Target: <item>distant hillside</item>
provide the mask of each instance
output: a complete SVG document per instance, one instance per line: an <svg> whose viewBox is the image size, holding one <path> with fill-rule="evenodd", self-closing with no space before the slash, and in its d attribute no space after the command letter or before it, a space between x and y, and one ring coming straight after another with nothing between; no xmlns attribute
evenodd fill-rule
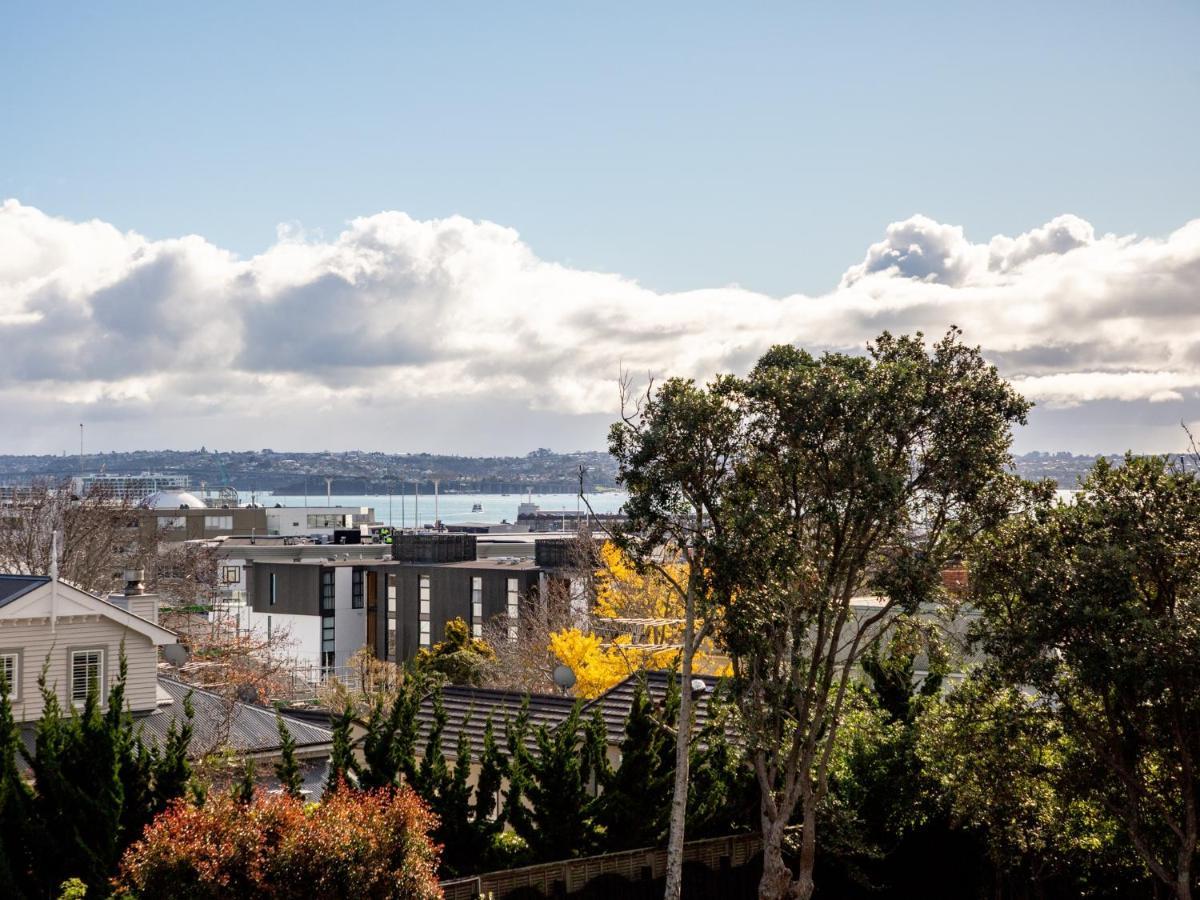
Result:
<svg viewBox="0 0 1200 900"><path fill-rule="evenodd" d="M616 469L614 460L604 451L558 453L542 448L520 457L475 457L429 454L392 454L357 451L306 453L269 450L220 452L203 449L192 451L136 451L84 455L84 471L134 474L146 471L187 474L196 488L203 482L212 487L231 485L241 490L272 491L283 494L324 494L326 477L334 478L334 494L385 493L403 483L419 482L424 490L431 490L433 478L439 479L442 492L519 493L528 489L538 492L574 492L578 486L578 467L586 466L585 487L589 490L615 487ZM1074 488L1099 456L1036 451L1013 458L1016 472L1027 479L1052 479L1063 489ZM32 456L0 455L0 484L20 484L36 479L60 480L80 473L78 456ZM1119 461L1120 455L1108 455L1108 460Z"/></svg>
<svg viewBox="0 0 1200 900"><path fill-rule="evenodd" d="M429 485L438 478L442 491L516 493L526 490L545 492L572 492L578 489L579 466L585 466L585 489L614 487L616 470L613 459L603 451L560 453L541 448L521 457L473 457L427 454L392 454L356 451L311 453L270 451L218 452L202 448L196 451L135 451L85 455L81 463L83 471L134 474L146 471L187 474L196 488L203 482L212 487L231 485L241 490L256 490L303 494L306 486L312 495L325 493L325 477L334 478L334 494L385 493L402 482ZM78 456L28 456L0 455L0 483L24 483L37 479L59 480L80 474L81 462Z"/></svg>
<svg viewBox="0 0 1200 900"><path fill-rule="evenodd" d="M1049 452L1035 451L1014 458L1014 468L1021 477L1032 480L1050 479L1056 482L1059 489L1068 490L1076 488L1087 472L1101 456L1097 455L1075 455L1065 452ZM1115 463L1122 460L1124 456L1117 454L1110 454L1103 457Z"/></svg>

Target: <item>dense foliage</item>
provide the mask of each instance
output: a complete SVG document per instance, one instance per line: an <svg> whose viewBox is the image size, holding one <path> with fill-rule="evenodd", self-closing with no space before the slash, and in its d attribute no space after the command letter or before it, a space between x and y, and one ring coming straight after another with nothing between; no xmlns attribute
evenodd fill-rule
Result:
<svg viewBox="0 0 1200 900"><path fill-rule="evenodd" d="M348 789L336 792L319 804L308 804L288 794L258 793L248 805L227 796L214 796L201 805L179 801L157 818L123 858L118 883L119 889L135 897L205 900L229 897L252 898L392 898L412 900L440 897L436 875L438 851L428 836L434 817L412 791L402 788L363 792Z"/></svg>
<svg viewBox="0 0 1200 900"><path fill-rule="evenodd" d="M1200 485L1193 472L1165 459L1128 457L1121 467L1098 461L1073 505L1055 503L1046 490L1031 490L1027 506L980 545L974 561L973 598L983 614L977 633L997 681L1036 689L1061 740L1062 766L1055 786L1065 801L1090 805L1120 825L1144 866L1173 897L1190 898L1195 889L1200 821Z"/></svg>
<svg viewBox="0 0 1200 900"><path fill-rule="evenodd" d="M7 685L0 680L0 891L7 898L51 896L67 878L79 878L95 896L103 896L124 849L141 834L143 828L174 799L184 795L190 776L187 751L191 736L190 713L183 723L173 723L162 747L145 742L125 703L126 665L122 651L120 669L103 704L94 688L81 708L64 709L43 675L39 680L44 712L36 725L32 753L22 743L13 716ZM27 763L32 785L18 766L19 757Z"/></svg>

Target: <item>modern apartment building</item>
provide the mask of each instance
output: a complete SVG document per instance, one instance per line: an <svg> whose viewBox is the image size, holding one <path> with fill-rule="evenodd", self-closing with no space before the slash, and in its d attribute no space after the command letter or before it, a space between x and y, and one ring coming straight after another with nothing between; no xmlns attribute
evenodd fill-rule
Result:
<svg viewBox="0 0 1200 900"><path fill-rule="evenodd" d="M389 559L365 558L377 545L363 545L324 558L260 559L245 563L248 624L264 633L286 628L299 662L327 673L346 665L350 656L364 645L372 647L377 658L402 662L414 658L419 650L444 640L446 623L457 617L467 622L476 636L482 635L485 622L501 619L509 639L517 639L532 604L538 602L554 573L532 559L515 557L478 559L474 536L418 533L396 535Z"/></svg>

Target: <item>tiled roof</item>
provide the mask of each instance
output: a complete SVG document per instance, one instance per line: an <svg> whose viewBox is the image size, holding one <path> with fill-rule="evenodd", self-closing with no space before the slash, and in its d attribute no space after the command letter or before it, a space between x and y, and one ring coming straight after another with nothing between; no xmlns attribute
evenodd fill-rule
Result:
<svg viewBox="0 0 1200 900"><path fill-rule="evenodd" d="M482 751L487 719L491 716L497 741L503 749L505 740L505 723L518 715L526 695L520 692L489 688L447 685L442 688L442 700L447 716L442 742L443 753L450 759L454 759L459 733L465 733L476 757ZM644 678L652 702L661 703L666 696L669 673L662 671L648 671L631 675L599 697L585 703L582 710L584 720L599 708L606 728L608 744L616 746L623 739L626 719L630 711L638 677ZM577 700L559 694L529 694L530 733L526 745L535 750L536 744L532 732L541 724L552 728L566 719ZM423 697L417 718L419 725L417 754L423 753L434 718L433 694ZM697 698L695 723L697 731L707 724L709 700L718 678L707 675L696 675L706 683L707 692ZM328 712L314 710L303 713L305 719L327 725L331 721Z"/></svg>
<svg viewBox="0 0 1200 900"><path fill-rule="evenodd" d="M444 752L452 757L460 730L466 734L476 755L482 750L484 732L489 713L493 719L498 741L504 742L504 723L518 714L525 695L517 692L480 688L445 686L441 697L448 717L442 742ZM639 678L644 678L650 698L655 704L663 702L667 692L669 673L664 671L648 671L630 676L600 696L586 703L582 711L585 720L599 708L610 745L620 744L625 732L625 725ZM530 694L529 711L531 731L541 724L553 727L566 719L576 701L572 698L550 694ZM707 692L697 698L695 724L699 731L708 721L708 701L717 682L716 677L696 675L706 682ZM418 751L423 750L433 719L433 698L429 696L423 700L418 716L420 724Z"/></svg>
<svg viewBox="0 0 1200 900"><path fill-rule="evenodd" d="M492 717L497 740L503 746L505 738L504 724L519 714L525 695L518 692L495 689L446 685L442 690L442 702L447 714L447 722L442 742L444 753L453 757L460 732L464 732L471 742L473 753L477 754L482 751L484 734L488 717ZM566 718L575 704L575 700L564 696L548 694L529 694L529 719L531 732L543 723L552 728ZM418 714L419 728L418 752L422 752L434 719L433 696L424 697ZM533 745L532 733L528 742Z"/></svg>
<svg viewBox="0 0 1200 900"><path fill-rule="evenodd" d="M0 575L0 607L49 582L50 579L46 576L16 575Z"/></svg>
<svg viewBox="0 0 1200 900"><path fill-rule="evenodd" d="M626 720L630 711L639 678L644 678L651 701L657 705L662 703L666 696L671 673L659 670L649 670L631 675L588 704L584 711L585 716L589 716L598 708L605 723L609 745L618 744L624 738ZM695 713L695 730L703 729L708 720L709 700L718 680L715 676L694 675L693 679L704 680L707 691L696 698Z"/></svg>

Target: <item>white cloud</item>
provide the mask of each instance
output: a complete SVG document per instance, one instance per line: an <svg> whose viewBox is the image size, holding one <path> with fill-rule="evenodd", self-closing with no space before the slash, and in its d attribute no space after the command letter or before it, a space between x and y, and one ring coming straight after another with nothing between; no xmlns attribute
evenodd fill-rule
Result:
<svg viewBox="0 0 1200 900"><path fill-rule="evenodd" d="M663 294L616 275L578 270L539 259L512 228L456 217L425 222L391 211L353 221L334 239L306 235L298 226L281 227L276 244L259 256L243 260L197 236L155 242L100 222L69 222L9 200L0 211L0 412L35 408L38 420L76 414L145 422L177 416L262 419L314 412L367 423L395 408L425 408L436 417L434 402L482 406L500 401L555 416L613 415L617 372L707 376L720 369L745 370L772 342L791 341L813 348L858 348L884 328L938 335L955 323L1031 398L1048 407L1065 408L1106 401L1176 404L1200 391L1200 219L1161 239L1096 235L1090 223L1068 214L1020 235L973 244L961 228L919 216L888 226L884 238L825 295L774 298L733 287ZM341 446L364 442L360 434L313 440ZM249 436L222 440L245 445L262 441Z"/></svg>

